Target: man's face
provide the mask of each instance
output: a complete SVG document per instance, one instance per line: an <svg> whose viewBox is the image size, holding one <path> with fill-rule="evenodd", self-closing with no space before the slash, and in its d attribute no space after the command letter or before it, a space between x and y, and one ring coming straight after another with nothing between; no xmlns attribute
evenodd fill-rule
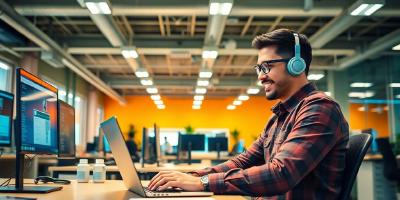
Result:
<svg viewBox="0 0 400 200"><path fill-rule="evenodd" d="M270 65L270 72L266 74L261 72L258 76L258 78L261 82L263 84L267 99L270 100L281 99L286 97L291 84L291 76L287 73L286 68L286 62L277 62L279 63L274 63ZM259 50L258 55L258 59L257 64L261 64L263 62L271 60L282 59L282 57L276 54L276 46L269 46L263 48Z"/></svg>

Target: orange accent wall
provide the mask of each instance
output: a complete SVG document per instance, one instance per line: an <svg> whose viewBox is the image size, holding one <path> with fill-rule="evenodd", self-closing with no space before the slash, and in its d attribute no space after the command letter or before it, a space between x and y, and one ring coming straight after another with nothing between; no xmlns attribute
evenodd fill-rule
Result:
<svg viewBox="0 0 400 200"><path fill-rule="evenodd" d="M371 128L376 129L378 133L378 137L389 137L389 128L388 113L385 109L380 113L370 111L378 106L375 104L368 104L368 110L366 111L359 111L358 109L364 105L362 104L350 104L350 125L351 129L362 129Z"/></svg>
<svg viewBox="0 0 400 200"><path fill-rule="evenodd" d="M194 110L191 108L193 99L182 99L162 97L167 109L162 110L158 110L149 96L131 96L127 98L127 106L122 106L110 98L106 97L104 99L105 118L115 115L118 119L124 134L128 133L129 124L134 124L137 132L135 139L138 143L141 143L141 131L142 127L151 127L155 123L162 128L181 128L190 125L194 128L229 128L230 130L237 129L240 133L239 138L243 138L247 147L258 137L272 113L270 109L277 101L267 101L264 97L252 97L234 110L226 110L228 104L232 103L235 97L220 99L204 99L201 110ZM350 104L350 119L349 123L351 129L358 129L373 128L377 130L379 137L384 137L389 135L388 119L387 111L384 111L380 114L375 112L371 112L370 109L375 108L377 105L369 105L369 109L366 113L357 110L363 104ZM232 146L233 141L230 141L230 146Z"/></svg>
<svg viewBox="0 0 400 200"><path fill-rule="evenodd" d="M230 130L237 129L240 133L239 138L243 138L247 147L253 142L255 138L259 136L265 125L272 113L270 109L276 102L266 100L266 97L252 97L234 110L227 110L226 106L233 102L235 97L220 99L205 99L200 110L192 110L193 98L182 99L162 97L167 109L161 110L157 109L155 105L149 96L131 96L126 98L127 102L127 106L122 106L106 96L104 100L105 118L115 115L118 119L123 133L127 134L130 123L134 124L136 131L135 140L140 143L141 137L142 127L150 127L155 123L162 128L181 128L190 125L194 128L229 128ZM229 141L231 147L234 141Z"/></svg>

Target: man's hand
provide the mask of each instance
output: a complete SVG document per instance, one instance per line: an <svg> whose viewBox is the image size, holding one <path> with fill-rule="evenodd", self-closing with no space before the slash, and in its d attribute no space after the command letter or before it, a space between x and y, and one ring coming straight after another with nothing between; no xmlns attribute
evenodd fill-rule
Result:
<svg viewBox="0 0 400 200"><path fill-rule="evenodd" d="M162 191L172 187L175 187L180 188L186 191L203 191L204 189L199 177L194 176L184 173L172 171L162 171L152 178L148 186L149 190L157 190Z"/></svg>

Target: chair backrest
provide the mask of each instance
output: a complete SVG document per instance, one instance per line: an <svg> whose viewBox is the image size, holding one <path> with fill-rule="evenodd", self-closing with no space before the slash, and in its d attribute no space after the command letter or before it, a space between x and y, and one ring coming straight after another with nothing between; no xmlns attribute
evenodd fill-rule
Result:
<svg viewBox="0 0 400 200"><path fill-rule="evenodd" d="M350 194L355 180L361 164L366 153L370 145L372 140L372 136L370 134L363 133L357 134L349 136L349 148L346 154L346 163L344 175L343 185L340 197L341 200L345 200L349 199Z"/></svg>

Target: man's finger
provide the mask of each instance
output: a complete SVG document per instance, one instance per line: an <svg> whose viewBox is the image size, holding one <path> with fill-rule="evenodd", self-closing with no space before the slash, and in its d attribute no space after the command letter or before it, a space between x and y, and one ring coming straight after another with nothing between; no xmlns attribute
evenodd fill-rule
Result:
<svg viewBox="0 0 400 200"><path fill-rule="evenodd" d="M161 176L165 174L169 174L173 171L161 171L153 177L150 181L149 186L148 184L148 188L151 188L154 183L158 181L155 181Z"/></svg>
<svg viewBox="0 0 400 200"><path fill-rule="evenodd" d="M162 180L163 178L175 176L171 173L167 174L163 174L161 175L150 183L152 184L147 187L151 190L155 189L155 184L156 184Z"/></svg>
<svg viewBox="0 0 400 200"><path fill-rule="evenodd" d="M166 184L171 181L176 181L176 177L164 177L159 180L161 181L156 182L152 187L152 188L149 189L151 190L155 190L159 188L161 186Z"/></svg>
<svg viewBox="0 0 400 200"><path fill-rule="evenodd" d="M158 188L159 191L163 191L166 190L171 187L176 187L181 188L180 183L179 181L170 181L165 184L159 187Z"/></svg>

